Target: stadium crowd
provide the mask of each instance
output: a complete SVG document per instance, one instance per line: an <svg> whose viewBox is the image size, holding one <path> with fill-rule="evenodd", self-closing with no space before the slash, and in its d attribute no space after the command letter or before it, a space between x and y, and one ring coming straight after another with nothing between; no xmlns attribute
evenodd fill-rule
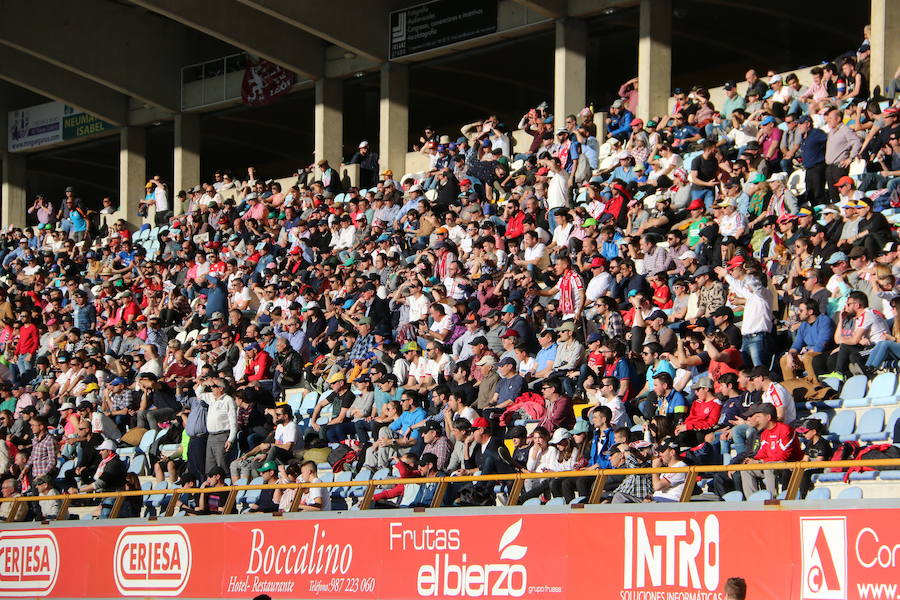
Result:
<svg viewBox="0 0 900 600"><path fill-rule="evenodd" d="M870 97L865 49L811 70L813 85L801 86L796 75L746 73L746 96L727 81L725 105L715 107L706 88L675 89L671 113L646 121L634 117L638 81L627 82L610 108L604 143L589 107L575 115L549 115L546 103L528 111L517 125L533 139L528 147L513 147L509 128L493 117L463 126L458 136L427 128L413 148L429 156L430 170L396 177L363 142L349 162L360 164L360 188L348 187L325 160L300 172L289 190L255 172L223 174L174 198L159 178L150 179L140 210L153 212L157 227L107 223L112 201L94 214L70 187L61 203L38 197L30 210L37 225L2 232L0 343L3 347L0 464L3 496L140 489L139 474L127 467L120 448L137 446L147 431L161 431L145 452L155 478L203 488L254 476L266 482L317 482L320 462L353 471L386 469L401 477L585 470L585 478L528 479L520 499L588 496L593 469L827 459L833 451L821 421L804 419L797 401L825 398L834 391L820 380L896 369L900 351L898 235L889 217L900 205L900 150L896 80L881 98ZM603 499L610 502L678 501L685 475L633 475L609 477ZM396 485L375 495L377 507L428 505L435 486ZM444 502L470 506L504 501L492 483L451 484ZM772 470L716 478L715 493L779 488ZM189 513L222 512L222 496L210 493L183 498L181 508ZM262 492L250 510L272 511L292 505L294 490ZM330 508L329 493L308 488L299 504L304 511ZM314 396L311 415L297 415L284 390ZM60 504L49 500L20 518L53 517ZM140 502L126 502L122 515L140 514ZM185 214L173 214L169 201L185 203Z"/></svg>

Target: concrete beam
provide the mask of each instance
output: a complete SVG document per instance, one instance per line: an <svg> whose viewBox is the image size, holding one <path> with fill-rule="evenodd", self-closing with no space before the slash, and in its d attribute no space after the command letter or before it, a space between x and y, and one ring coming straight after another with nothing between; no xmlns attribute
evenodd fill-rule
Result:
<svg viewBox="0 0 900 600"><path fill-rule="evenodd" d="M2 161L2 189L0 189L0 223L5 230L10 226L24 227L26 222L26 156L21 154L3 153L0 157Z"/></svg>
<svg viewBox="0 0 900 600"><path fill-rule="evenodd" d="M547 17L556 19L566 16L568 12L568 4L567 0L516 0L514 1L531 10Z"/></svg>
<svg viewBox="0 0 900 600"><path fill-rule="evenodd" d="M586 22L580 19L566 18L556 21L556 44L554 56L554 115L556 127L561 127L567 114L577 114L585 106L586 96L586 69L587 35Z"/></svg>
<svg viewBox="0 0 900 600"><path fill-rule="evenodd" d="M638 90L639 99L637 108L638 116L645 121L666 114L668 108L667 104L671 91L671 19L672 13L671 0L641 0L639 23Z"/></svg>
<svg viewBox="0 0 900 600"><path fill-rule="evenodd" d="M388 51L388 4L382 0L304 0L300 3L296 0L237 0L242 3L301 30L355 53L377 61L385 61ZM361 26L348 27L348 20Z"/></svg>
<svg viewBox="0 0 900 600"><path fill-rule="evenodd" d="M185 34L177 24L155 18L122 3L103 0L81 0L77 2L60 2L56 0L0 0L0 43L26 53L124 94L140 99L144 102L176 113L180 104L179 69L184 63ZM42 21L40 36L24 24L33 22L35 15L53 16Z"/></svg>
<svg viewBox="0 0 900 600"><path fill-rule="evenodd" d="M409 100L408 65L396 63L386 63L382 66L380 75L379 136L379 160L381 169L391 169L398 178L406 171L406 152L409 142L409 119L408 110Z"/></svg>
<svg viewBox="0 0 900 600"><path fill-rule="evenodd" d="M184 208L174 195L181 190L185 190L200 183L200 136L199 116L195 113L179 113L175 118L174 169L173 186L170 199L173 203L174 214L178 215L184 213Z"/></svg>
<svg viewBox="0 0 900 600"><path fill-rule="evenodd" d="M870 88L879 87L881 94L885 96L885 91L900 64L900 0L871 0L871 41Z"/></svg>
<svg viewBox="0 0 900 600"><path fill-rule="evenodd" d="M55 100L68 104L116 125L124 125L127 121L128 100L125 95L27 54L6 46L0 46L0 78L21 87Z"/></svg>
<svg viewBox="0 0 900 600"><path fill-rule="evenodd" d="M321 79L316 82L315 91L314 135L315 161L326 159L331 166L337 169L343 161L343 84L342 80Z"/></svg>
<svg viewBox="0 0 900 600"><path fill-rule="evenodd" d="M294 27L251 8L235 0L193 0L189 3L178 0L130 0L135 4L179 22L189 27L226 42L308 78L319 79L324 75L324 43L315 36L299 31Z"/></svg>
<svg viewBox="0 0 900 600"><path fill-rule="evenodd" d="M146 177L146 128L130 126L120 129L119 207L117 212L122 219L134 225L140 225L140 220L137 214L138 203L144 196Z"/></svg>

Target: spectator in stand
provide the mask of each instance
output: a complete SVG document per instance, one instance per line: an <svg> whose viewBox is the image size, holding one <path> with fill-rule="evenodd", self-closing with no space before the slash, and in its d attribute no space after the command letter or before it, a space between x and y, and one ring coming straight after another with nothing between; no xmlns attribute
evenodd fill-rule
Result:
<svg viewBox="0 0 900 600"><path fill-rule="evenodd" d="M760 433L760 447L756 454L751 458L744 459L744 464L759 464L773 462L787 462L800 460L802 456L802 450L793 429L785 423L778 420L775 405L766 402L752 407L747 411L746 415L752 427ZM778 492L777 479L777 472L772 470L740 471L740 479L744 495L747 499L759 489L759 480L763 480L767 490L775 497Z"/></svg>

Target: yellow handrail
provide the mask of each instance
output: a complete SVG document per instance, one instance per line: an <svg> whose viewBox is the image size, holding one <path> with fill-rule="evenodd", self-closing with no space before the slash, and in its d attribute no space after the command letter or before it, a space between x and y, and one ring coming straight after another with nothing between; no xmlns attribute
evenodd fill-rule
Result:
<svg viewBox="0 0 900 600"><path fill-rule="evenodd" d="M599 500L606 478L611 475L629 475L679 473L688 473L681 499L686 502L692 496L697 476L708 473L735 472L753 470L792 471L786 491L786 500L795 500L804 472L809 469L821 469L861 467L900 467L900 459L864 460L786 462L674 467L618 469L598 469L549 473L525 473L369 480L334 482L257 484L251 485L101 492L0 498L0 503L14 503L22 506L26 503L61 500L62 504L57 519L66 520L69 504L74 500L115 498L115 502L109 518L116 518L124 498L138 496L172 495L165 516L172 516L178 497L183 494L228 493L225 513L232 512L238 492L255 490L366 487L360 509L369 509L375 488L403 484L438 484L431 506L440 507L448 484L459 483L500 481L513 482L508 504L516 505L524 481L530 479L554 479L588 477L595 478L589 502L594 503ZM22 507L13 505L7 520L13 521Z"/></svg>

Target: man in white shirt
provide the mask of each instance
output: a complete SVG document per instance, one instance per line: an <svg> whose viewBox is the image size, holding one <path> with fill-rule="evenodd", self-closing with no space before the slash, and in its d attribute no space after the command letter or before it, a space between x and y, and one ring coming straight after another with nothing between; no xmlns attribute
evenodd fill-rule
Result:
<svg viewBox="0 0 900 600"><path fill-rule="evenodd" d="M654 491L652 498L653 502L679 502L683 490L687 475L686 473L669 473L661 474L653 473L652 478L652 484ZM656 448L657 455L652 462L653 468L668 467L675 468L688 466L679 458L679 444L672 438L665 438Z"/></svg>
<svg viewBox="0 0 900 600"><path fill-rule="evenodd" d="M601 384L599 396L598 395L599 406L605 406L610 409L612 417L609 424L614 428L629 427L630 423L625 406L617 392L619 388L619 383L617 378L609 376L601 378Z"/></svg>
<svg viewBox="0 0 900 600"><path fill-rule="evenodd" d="M198 401L199 400L207 405L206 426L208 433L207 439L205 468L207 473L215 466L228 470L230 462L226 458L235 442L237 434L237 425L236 420L237 408L234 399L226 393L226 385L224 380L218 378L214 379L200 382L202 385L196 387Z"/></svg>
<svg viewBox="0 0 900 600"><path fill-rule="evenodd" d="M586 298L588 303L593 303L600 298L607 295L613 281L611 274L607 270L607 262L605 258L601 257L594 257L590 264L592 277L587 286L586 291Z"/></svg>
<svg viewBox="0 0 900 600"><path fill-rule="evenodd" d="M767 367L757 366L752 369L749 378L750 384L754 390L761 392L761 402L772 404L775 408L778 420L789 425L796 420L796 407L791 393L782 385L772 381L770 372Z"/></svg>
<svg viewBox="0 0 900 600"><path fill-rule="evenodd" d="M771 350L768 338L773 326L773 298L771 290L763 286L759 278L754 275L748 275L741 279L737 279L731 275L725 267L716 267L715 271L718 276L725 281L731 292L746 300L741 327L743 341L741 350L744 355L745 363L749 363L755 366L768 366L771 355Z"/></svg>
<svg viewBox="0 0 900 600"><path fill-rule="evenodd" d="M542 165L550 171L548 175L549 179L547 183L548 187L547 195L548 221L552 231L556 226L554 216L556 211L569 206L569 175L562 167L559 159L555 157L542 160Z"/></svg>
<svg viewBox="0 0 900 600"><path fill-rule="evenodd" d="M738 212L736 202L734 198L725 198L716 205L724 209L722 215L718 218L719 226L719 232L724 237L731 237L737 239L743 238L747 230L747 222L745 217L742 213Z"/></svg>

